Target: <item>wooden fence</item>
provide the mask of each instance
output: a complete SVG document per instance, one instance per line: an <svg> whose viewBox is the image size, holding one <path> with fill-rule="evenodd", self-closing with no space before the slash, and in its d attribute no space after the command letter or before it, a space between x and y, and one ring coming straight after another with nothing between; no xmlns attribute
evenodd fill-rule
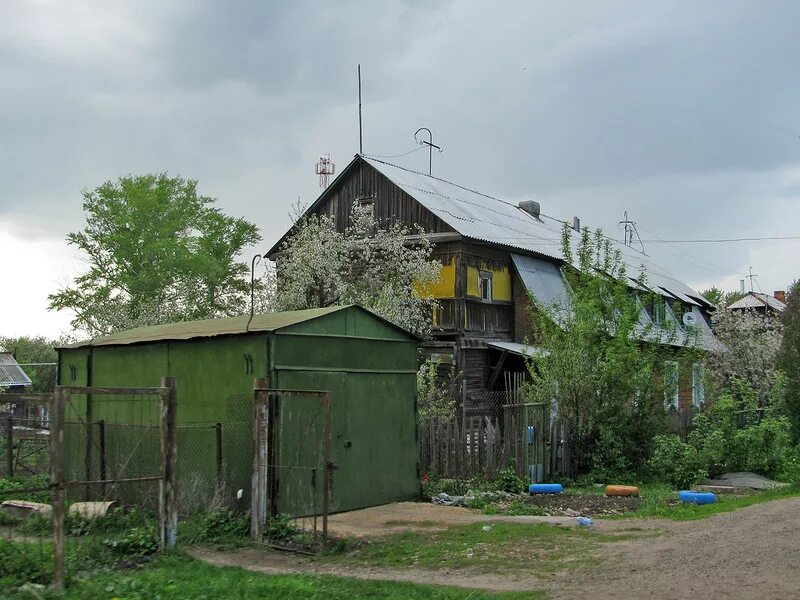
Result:
<svg viewBox="0 0 800 600"><path fill-rule="evenodd" d="M428 419L420 423L420 464L423 473L447 478L464 479L486 476L491 479L514 459L519 476L540 480L546 477L547 465L548 413L543 405L535 404L502 404L494 413L476 415L467 413L451 419Z"/></svg>

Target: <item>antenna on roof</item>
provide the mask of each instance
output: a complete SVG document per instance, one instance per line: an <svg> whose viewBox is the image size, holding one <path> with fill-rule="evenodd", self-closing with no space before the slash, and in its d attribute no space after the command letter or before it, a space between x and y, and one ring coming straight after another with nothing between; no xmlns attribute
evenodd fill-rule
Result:
<svg viewBox="0 0 800 600"><path fill-rule="evenodd" d="M749 274L745 277L750 280L750 292L754 291L753 287L754 283L754 281L758 276L757 274L753 274L752 270L752 266L750 266L749 269ZM756 285L758 285L757 281L756 283L755 281ZM759 288L760 290L760 285Z"/></svg>
<svg viewBox="0 0 800 600"><path fill-rule="evenodd" d="M634 234L641 248L642 253L645 253L644 246L636 228L636 223L628 218L627 211L624 211L624 220L620 221L618 225L624 226L624 235L623 244L632 248L634 241Z"/></svg>
<svg viewBox="0 0 800 600"><path fill-rule="evenodd" d="M422 127L417 130L414 135L415 141L420 145L427 145L429 148L429 175L433 174L432 173L432 149L436 148L440 154L443 150L440 146L433 144L432 133L430 129L426 127ZM429 135L429 140L417 140L417 135L422 131L426 131Z"/></svg>
<svg viewBox="0 0 800 600"><path fill-rule="evenodd" d="M315 166L315 172L319 177L319 186L324 189L328 187L329 181L329 176L335 173L335 165L331 159L330 154L321 154L319 159Z"/></svg>
<svg viewBox="0 0 800 600"><path fill-rule="evenodd" d="M363 154L363 146L362 123L362 103L361 80L361 68L359 63L358 66L358 109L359 131L359 154Z"/></svg>

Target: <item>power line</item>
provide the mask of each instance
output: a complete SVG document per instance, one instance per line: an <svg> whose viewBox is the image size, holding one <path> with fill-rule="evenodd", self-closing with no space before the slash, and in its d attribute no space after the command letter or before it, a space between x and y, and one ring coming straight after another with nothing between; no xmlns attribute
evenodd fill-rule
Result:
<svg viewBox="0 0 800 600"><path fill-rule="evenodd" d="M423 149L426 147L424 146L418 146L413 149L406 152L400 154L390 155L377 155L365 154L363 155L369 158L396 158L405 156Z"/></svg>
<svg viewBox="0 0 800 600"><path fill-rule="evenodd" d="M665 243L669 244L680 243L724 243L739 242L762 241L787 240L800 240L800 236L766 236L762 237L727 238L707 239L683 239L673 240L651 239L641 240L650 243Z"/></svg>

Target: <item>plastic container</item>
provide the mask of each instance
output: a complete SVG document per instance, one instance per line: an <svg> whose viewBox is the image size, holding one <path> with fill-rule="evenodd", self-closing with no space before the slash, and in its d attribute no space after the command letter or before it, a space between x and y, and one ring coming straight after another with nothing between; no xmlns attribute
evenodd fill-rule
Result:
<svg viewBox="0 0 800 600"><path fill-rule="evenodd" d="M589 527L593 526L593 520L590 518L582 516L577 516L576 520L579 526L584 527Z"/></svg>
<svg viewBox="0 0 800 600"><path fill-rule="evenodd" d="M560 484L556 484L536 483L530 485L528 489L530 494L555 494L563 492L563 486Z"/></svg>
<svg viewBox="0 0 800 600"><path fill-rule="evenodd" d="M685 490L679 492L678 496L679 500L686 503L703 504L712 504L716 502L717 498L716 494L709 492L697 492Z"/></svg>
<svg viewBox="0 0 800 600"><path fill-rule="evenodd" d="M639 496L639 488L635 486L617 485L607 485L605 489L605 496Z"/></svg>

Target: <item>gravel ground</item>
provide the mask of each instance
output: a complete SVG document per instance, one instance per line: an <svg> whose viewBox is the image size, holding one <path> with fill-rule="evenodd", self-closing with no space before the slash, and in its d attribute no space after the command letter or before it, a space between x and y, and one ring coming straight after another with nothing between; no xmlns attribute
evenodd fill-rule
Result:
<svg viewBox="0 0 800 600"><path fill-rule="evenodd" d="M595 527L602 531L622 531L634 529L645 535L637 539L598 546L597 557L605 559L590 569L564 569L545 582L517 567L512 571L487 574L474 574L462 571L427 571L413 568L393 569L344 567L312 561L306 558L254 549L229 552L198 548L190 552L198 558L219 565L233 565L267 573L303 572L326 573L353 577L441 584L501 591L546 590L556 599L608 598L617 597L663 600L684 599L771 599L800 598L800 498L789 498L755 505L732 512L718 514L706 519L682 522L644 519L598 520ZM339 520L337 528L350 529L351 533L386 532L388 520L392 530L402 529L415 520L411 528L431 527L433 519L438 524L471 522L465 509L420 504L412 519L408 517L414 508L394 505L369 509L365 520L350 512L346 524ZM526 516L502 520L528 521Z"/></svg>
<svg viewBox="0 0 800 600"><path fill-rule="evenodd" d="M785 599L800 597L800 498L790 498L755 505L705 519L685 522L649 521L664 531L664 535L648 539L617 543L606 547L613 557L608 564L592 572L565 573L554 592L555 598L583 598L612 597L621 594L629 598L647 598L663 600L688 598ZM643 521L623 520L614 522L619 526L635 526Z"/></svg>

